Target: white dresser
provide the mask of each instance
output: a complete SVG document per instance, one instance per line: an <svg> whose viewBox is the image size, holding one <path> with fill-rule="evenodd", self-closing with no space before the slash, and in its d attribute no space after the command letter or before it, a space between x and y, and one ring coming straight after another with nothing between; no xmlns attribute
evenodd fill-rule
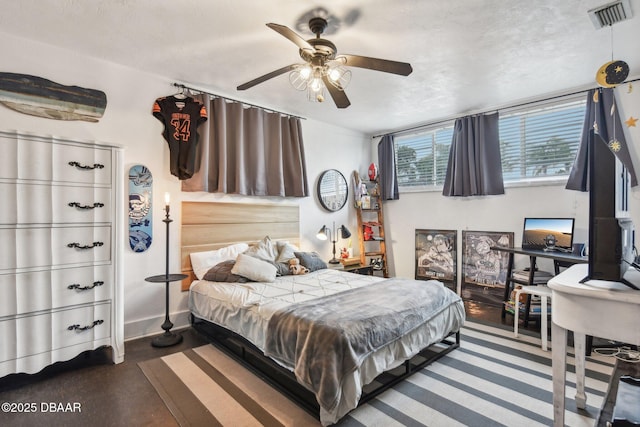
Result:
<svg viewBox="0 0 640 427"><path fill-rule="evenodd" d="M0 377L13 373L34 373L55 362L68 360L87 350L93 350L102 346L111 346L114 364L122 362L124 357L123 285L121 263L124 234L124 218L122 149L112 145L77 141L18 132L0 131Z"/></svg>

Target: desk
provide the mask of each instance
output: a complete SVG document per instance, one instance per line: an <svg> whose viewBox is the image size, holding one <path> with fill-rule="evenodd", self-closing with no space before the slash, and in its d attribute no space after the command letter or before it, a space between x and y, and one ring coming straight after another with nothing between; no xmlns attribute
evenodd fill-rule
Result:
<svg viewBox="0 0 640 427"><path fill-rule="evenodd" d="M590 280L584 283L579 283L588 275L588 265L581 264L572 266L549 281L548 285L552 292L552 361L553 383L554 426L564 426L566 365L567 330L573 331L574 335L576 370L576 407L586 408L586 396L584 391L585 349L585 335L591 335L640 346L640 291L632 289L621 283L596 280ZM629 270L624 278L635 284L640 283L640 273L634 270Z"/></svg>
<svg viewBox="0 0 640 427"><path fill-rule="evenodd" d="M537 257L551 259L554 261L555 269L555 274L559 274L559 266L564 267L570 266L575 264L588 263L588 258L568 252L539 250L518 248L501 247L495 246L490 249L508 253L508 265L503 302L508 302L515 283L526 285L534 285L533 281ZM517 280L512 277L514 262L514 256L515 254L528 256L530 261L529 272L530 276L528 281ZM530 306L530 299L528 299L526 305L525 313L523 318L525 327L527 326L528 322ZM501 316L504 319L507 313L505 305L503 304Z"/></svg>

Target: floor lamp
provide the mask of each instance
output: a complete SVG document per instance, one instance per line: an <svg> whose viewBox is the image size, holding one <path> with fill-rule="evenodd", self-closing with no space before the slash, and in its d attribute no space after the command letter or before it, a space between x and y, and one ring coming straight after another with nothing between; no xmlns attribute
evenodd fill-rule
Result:
<svg viewBox="0 0 640 427"><path fill-rule="evenodd" d="M156 337L152 340L151 345L155 347L166 347L175 345L183 341L182 335L171 332L173 325L169 317L169 285L171 282L180 281L189 276L182 274L169 274L169 226L172 221L169 216L170 207L169 204L169 193L165 193L165 219L162 220L166 225L166 256L165 260L166 264L165 274L148 277L145 280L149 282L160 283L165 283L165 319L161 327L165 332L161 335Z"/></svg>

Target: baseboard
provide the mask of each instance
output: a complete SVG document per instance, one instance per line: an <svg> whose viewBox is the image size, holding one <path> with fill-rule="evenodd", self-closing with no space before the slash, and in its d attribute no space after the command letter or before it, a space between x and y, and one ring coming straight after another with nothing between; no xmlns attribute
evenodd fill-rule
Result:
<svg viewBox="0 0 640 427"><path fill-rule="evenodd" d="M148 336L151 336L163 333L161 326L164 321L164 316L159 316L142 319L138 319L130 322L125 322L124 327L124 337L125 341L132 340ZM173 329L178 329L190 326L189 316L190 312L187 310L178 312L170 313L170 320L174 325Z"/></svg>

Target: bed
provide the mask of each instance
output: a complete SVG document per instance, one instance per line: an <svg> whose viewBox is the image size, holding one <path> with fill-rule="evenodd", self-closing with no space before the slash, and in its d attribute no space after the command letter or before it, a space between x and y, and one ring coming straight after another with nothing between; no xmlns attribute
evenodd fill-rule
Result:
<svg viewBox="0 0 640 427"><path fill-rule="evenodd" d="M353 274L329 267L313 253L300 251L298 207L287 205L252 205L228 203L184 202L182 214L182 270L191 276L184 285L189 287L189 305L193 326L231 354L238 358L318 417L323 425L333 424L354 408L457 347L460 341L458 332L464 321L464 307L460 298L437 281L420 281ZM292 255L311 271L302 275L284 275L286 262ZM265 265L268 257L281 264Z"/></svg>

